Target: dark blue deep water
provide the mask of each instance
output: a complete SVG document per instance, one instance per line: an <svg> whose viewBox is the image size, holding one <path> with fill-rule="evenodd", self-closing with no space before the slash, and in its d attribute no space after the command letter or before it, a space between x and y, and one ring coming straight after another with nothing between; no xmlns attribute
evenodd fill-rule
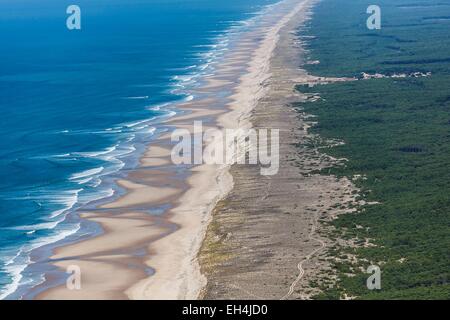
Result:
<svg viewBox="0 0 450 320"><path fill-rule="evenodd" d="M6 298L20 286L39 283L40 275L25 271L34 250L83 232L79 220L67 218L76 208L113 195L113 185L108 183L108 177L133 164L131 160L159 129L158 124L163 118L173 116L175 102L190 99L189 86L195 85L195 78L203 72L208 72L208 63L226 47L226 32L276 0L38 0L0 0L0 288L0 298ZM66 27L66 7L76 3L81 9L81 30L69 31Z"/></svg>

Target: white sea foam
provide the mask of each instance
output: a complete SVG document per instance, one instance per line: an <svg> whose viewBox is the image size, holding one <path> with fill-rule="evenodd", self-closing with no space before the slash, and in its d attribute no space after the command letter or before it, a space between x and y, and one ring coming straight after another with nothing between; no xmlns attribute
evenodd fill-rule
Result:
<svg viewBox="0 0 450 320"><path fill-rule="evenodd" d="M93 180L94 177L90 176L92 177L89 177L82 179L77 180L77 183L80 185L84 185L88 183Z"/></svg>
<svg viewBox="0 0 450 320"><path fill-rule="evenodd" d="M156 129L155 127L146 127L138 133L149 135L153 135L155 133Z"/></svg>
<svg viewBox="0 0 450 320"><path fill-rule="evenodd" d="M115 134L124 132L121 130L123 129L115 128L108 128L102 131L98 131L92 133L101 134Z"/></svg>
<svg viewBox="0 0 450 320"><path fill-rule="evenodd" d="M81 191L83 191L83 189L77 189L73 190L67 191L62 191L57 194L57 195L54 194L48 197L51 198L46 200L52 203L55 204L63 205L63 209L57 210L52 213L50 217L51 218L55 218L72 209L78 201L78 196Z"/></svg>
<svg viewBox="0 0 450 320"><path fill-rule="evenodd" d="M199 77L199 74L195 73L197 74L180 75L176 75L172 77L172 80L178 82L177 85L185 87L188 84L193 84L197 81L195 79Z"/></svg>
<svg viewBox="0 0 450 320"><path fill-rule="evenodd" d="M161 109L162 108L170 105L170 103L162 103L164 104L160 104L153 106L151 106L147 107L147 110L154 111L160 111Z"/></svg>
<svg viewBox="0 0 450 320"><path fill-rule="evenodd" d="M70 154L70 156L77 156L93 158L107 154L108 154L116 150L117 146L116 144L115 146L109 147L105 149L100 151L86 152L75 152Z"/></svg>
<svg viewBox="0 0 450 320"><path fill-rule="evenodd" d="M53 157L60 158L70 157L72 155L69 153L65 153L67 154L56 155Z"/></svg>
<svg viewBox="0 0 450 320"><path fill-rule="evenodd" d="M149 121L149 119L143 119L145 120L141 120L129 123L124 124L122 125L128 128L132 128L138 125L145 123Z"/></svg>
<svg viewBox="0 0 450 320"><path fill-rule="evenodd" d="M80 201L84 203L88 203L102 199L104 199L112 197L115 193L114 189L113 188L109 188L107 189L103 189L99 190L94 193L88 193L81 195L80 196Z"/></svg>
<svg viewBox="0 0 450 320"><path fill-rule="evenodd" d="M24 250L23 251L27 253L31 252L31 251L46 245L52 244L64 239L76 233L80 228L80 224L78 223L74 225L73 224L71 229L65 229L61 230L54 234L50 236L39 238L28 246L24 246Z"/></svg>
<svg viewBox="0 0 450 320"><path fill-rule="evenodd" d="M147 99L150 97L148 96L134 96L130 97L125 97L122 99L133 100L138 100Z"/></svg>
<svg viewBox="0 0 450 320"><path fill-rule="evenodd" d="M53 191L45 193L29 194L25 196L13 197L10 199L15 200L32 200L37 204L42 207L42 202L46 202L50 204L57 205L61 205L65 208L53 212L50 218L54 218L67 211L71 209L76 203L78 199L78 194L84 189L73 189L75 190ZM11 227L20 230L21 227Z"/></svg>
<svg viewBox="0 0 450 320"><path fill-rule="evenodd" d="M189 90L190 86L195 85L197 79L210 71L228 49L230 38L239 32L240 28L250 26L252 21L234 22L226 32L220 31L214 32L221 35L213 39L214 44L196 46L197 48L204 47L211 50L195 55L199 60L197 64L179 69L190 73L186 75L179 75L172 77L173 88L170 92L174 94L183 96L183 101L191 101L195 98ZM33 232L38 228L45 228L56 234L35 241L30 246L21 249L17 255L7 265L8 271L12 276L13 281L0 291L0 299L4 298L15 291L19 285L23 284L22 273L30 261L23 258L21 254L26 254L34 249L66 238L79 231L80 225L72 226L68 229L58 230L68 226L60 227L66 223L60 224L61 218L56 221L51 221L36 225L26 227L22 230ZM81 157L102 159L112 163L112 167L106 166L101 171L97 168L72 175L71 180L97 188L101 183L101 176L106 175L121 169L125 163L119 159L137 150L133 145L126 147L119 143L117 145L100 151L70 153L56 156L63 158ZM64 204L64 209L54 212L49 219L54 219L74 207L77 202L84 203L114 195L114 190L110 188L97 191L93 193L84 192L79 195L80 191L67 193L56 199L56 203ZM148 124L150 120L146 119L124 125L120 128L116 127L94 132L96 134L127 134L131 131L153 134L156 129ZM172 103L167 103L148 107L147 110L158 111ZM64 129L63 133L78 134L92 134L93 132L84 131L72 132ZM148 96L125 97L124 99L148 99ZM131 143L137 135L131 134L125 143ZM177 113L172 110L162 116L167 117L173 116ZM143 87L151 87L155 84L139 85Z"/></svg>
<svg viewBox="0 0 450 320"><path fill-rule="evenodd" d="M93 178L89 180L89 184L88 182L85 183L89 186L93 188L95 188L99 186L102 182L102 180L98 177L93 177Z"/></svg>
<svg viewBox="0 0 450 320"><path fill-rule="evenodd" d="M74 174L68 179L71 180L78 180L82 178L90 177L94 175L96 175L102 172L105 168L102 166L97 168L87 170L79 173Z"/></svg>
<svg viewBox="0 0 450 320"><path fill-rule="evenodd" d="M19 286L23 284L22 281L23 277L22 273L31 262L29 255L31 251L47 245L53 244L66 238L78 232L80 228L80 224L75 224L72 228L60 231L50 236L40 238L27 245L21 247L16 255L5 263L3 270L11 276L12 281L4 286L0 291L0 301L6 298L16 291ZM30 279L27 283L31 283Z"/></svg>
<svg viewBox="0 0 450 320"><path fill-rule="evenodd" d="M23 278L22 273L28 265L29 261L28 259L28 263L24 263L19 265L7 265L3 267L4 271L8 273L11 277L12 278L12 282L10 283L5 285L3 289L0 290L0 300L3 300L16 291L20 284L21 279Z"/></svg>
<svg viewBox="0 0 450 320"><path fill-rule="evenodd" d="M174 68L169 68L165 70L171 72L176 71L186 71L191 70L197 68L197 65L190 65L190 66Z"/></svg>
<svg viewBox="0 0 450 320"><path fill-rule="evenodd" d="M30 231L45 230L43 229L49 230L54 229L58 224L64 220L65 219L60 219L62 220L46 222L32 225L19 226L15 227L11 227L10 229L15 230L26 231Z"/></svg>
<svg viewBox="0 0 450 320"><path fill-rule="evenodd" d="M206 48L213 49L217 48L218 44L204 44L200 45L195 45L192 47L199 48Z"/></svg>

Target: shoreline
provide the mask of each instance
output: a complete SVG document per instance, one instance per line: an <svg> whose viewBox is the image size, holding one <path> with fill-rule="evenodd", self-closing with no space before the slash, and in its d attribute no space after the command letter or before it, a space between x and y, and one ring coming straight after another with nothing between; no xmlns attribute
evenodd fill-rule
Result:
<svg viewBox="0 0 450 320"><path fill-rule="evenodd" d="M82 289L71 291L62 286L48 289L37 295L38 299L196 299L207 282L201 272L196 257L204 238L211 212L217 203L232 189L233 183L227 166L200 165L188 168L189 174L179 174L170 162L170 150L173 145L170 140L170 134L166 133L155 139L141 160L139 167L131 172L127 178L119 180L118 184L126 190L126 194L112 202L100 206L101 211L82 212L82 218L99 223L105 231L102 235L77 243L57 248L51 260L53 265L63 270L72 265L77 265L81 268ZM306 1L285 0L271 6L267 9L272 15L265 13L257 17L257 27L244 32L231 51L226 55L217 71L206 80L206 85L196 89L213 95L217 90L234 92L229 102L218 102L208 98L180 103L179 108L190 113L174 117L163 123L170 128L191 128L194 120L202 120L209 128L240 128L249 126L248 117L250 112L264 93L263 83L268 79L268 66L272 52L276 46L279 31L303 6ZM149 208L169 203L171 208L159 218L142 212L142 208ZM236 74L240 75L238 84L234 83ZM250 60L247 55L249 50L254 53ZM109 210L114 211L111 215L103 214ZM272 27L266 31L267 25Z"/></svg>
<svg viewBox="0 0 450 320"><path fill-rule="evenodd" d="M181 205L173 210L174 215L172 220L183 227L176 239L174 236L161 239L156 245L167 256L153 259L153 264L160 272L142 281L127 291L130 298L135 299L149 298L154 299L197 299L206 285L207 280L201 272L198 260L198 253L206 236L206 230L211 221L211 214L218 204L233 188L233 178L229 171L229 166L223 166L216 170L211 170L211 165L202 165L196 168L199 172L198 176L193 175L191 180L204 181L196 186L195 182L190 183L191 187L181 199ZM267 32L263 31L263 41L255 50L247 68L238 81L235 93L231 96L232 102L227 105L228 112L220 114L217 119L218 128L248 128L252 126L249 120L250 113L257 104L266 94L266 88L263 83L270 78L270 61L278 41L278 33L286 23L308 4L309 0L304 1L286 1L288 6L281 11L288 12ZM191 249L187 256L176 252L185 267L173 267L174 250L179 250L180 245L176 242L183 242L190 237L182 235L183 230L187 233L195 234L191 241ZM190 217L182 216L187 212L191 212L197 207L203 208L204 218L199 224L193 225ZM246 63L245 53L249 46L244 43L241 56L238 49L234 48L235 63L241 65ZM197 202L190 200L203 191L201 185L207 185L214 190L211 195ZM208 88L217 88L221 82L213 84L209 84ZM259 29L252 37L261 37ZM293 9L289 6L292 2L298 3ZM211 171L209 177L200 173ZM197 226L198 234L193 232ZM210 181L212 175L215 182ZM180 288L174 290L173 286Z"/></svg>
<svg viewBox="0 0 450 320"><path fill-rule="evenodd" d="M335 3L318 0L257 0L246 3L208 3L184 7L182 14L167 7L167 19L159 20L161 8L150 3L113 16L119 19L139 16L124 33L115 34L87 58L86 70L76 70L80 80L90 76L98 54L116 53L92 79L103 85L92 91L89 83L80 83L81 95L64 84L68 76L45 57L48 50L58 43L58 32L44 46L22 39L29 52L40 52L41 64L51 71L41 84L42 103L31 111L39 125L49 120L39 112L39 106L50 112L56 121L33 140L33 126L20 127L22 135L11 134L14 147L5 157L5 170L18 173L5 182L5 217L0 299L11 300L247 300L274 300L439 299L447 294L441 238L445 238L446 180L447 129L450 122L446 120L446 65L445 21L432 20L416 27L441 9L431 4L424 10L410 10L384 2L385 18L398 17L397 26L387 25L388 36L377 37L377 55L373 56L373 40L380 31L366 32L365 8L344 0L337 12ZM379 269L385 284L382 291L373 291L368 278L371 271ZM103 31L98 29L88 37L69 43L82 48ZM54 103L52 85L59 87L60 107ZM18 88L34 93L31 83L20 83ZM76 59L60 56L64 65L72 66ZM12 111L22 100L15 96L10 105ZM227 165L200 164L224 160L225 151ZM14 47L6 56L22 57ZM24 70L24 77L34 79L33 70ZM21 142L30 140L34 148L21 147ZM439 42L439 50L421 44ZM174 28L159 30L167 20ZM51 9L42 21L51 21ZM15 77L5 81L15 87ZM264 146L269 133L270 149ZM200 21L192 30L192 19ZM138 60L127 64L128 56Z"/></svg>
<svg viewBox="0 0 450 320"><path fill-rule="evenodd" d="M265 95L248 116L248 120L253 128L271 128L280 130L280 169L277 175L269 177L261 177L257 168L244 165L233 165L230 170L234 181L234 188L216 207L199 255L202 271L207 279L207 284L202 293L201 299L310 299L321 291L319 287L310 285L312 281L319 281L330 275L330 263L324 259L333 242L323 234L328 232L318 223L323 220L331 220L338 215L348 212L348 208L335 205L341 203L350 203L354 201L354 187L348 179L321 175L316 172L336 165L339 161L327 155L314 146L314 141L321 138L308 131L315 124L314 117L302 111L301 103L318 98L313 95L303 94L296 89L297 85L314 85L320 83L353 80L346 79L314 77L300 67L308 62L307 51L303 48L302 37L299 32L312 15L312 10L317 1L304 1L304 9L293 13L287 21L278 31L279 39L268 64L270 77L265 82Z"/></svg>

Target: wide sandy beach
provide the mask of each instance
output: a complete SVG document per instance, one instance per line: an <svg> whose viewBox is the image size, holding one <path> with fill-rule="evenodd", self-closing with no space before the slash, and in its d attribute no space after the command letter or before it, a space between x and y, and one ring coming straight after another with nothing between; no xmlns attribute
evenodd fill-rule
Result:
<svg viewBox="0 0 450 320"><path fill-rule="evenodd" d="M176 107L184 112L163 123L168 130L153 141L140 161L140 166L117 183L126 192L115 201L101 205L97 209L80 213L83 218L100 224L104 232L98 236L81 242L57 248L50 262L62 271L73 265L81 267L81 290L68 290L65 285L48 276L38 299L159 299L236 298L280 298L292 295L291 284L297 284L301 270L297 265L308 252L320 249L322 245L309 230L317 221L311 218L311 214L295 215L300 209L315 205L321 201L331 206L332 201L318 197L323 190L341 189L344 182L307 180L298 166L285 167L289 157L297 152L290 146L301 132L307 132L307 124L299 122L297 113L285 107L289 103L305 98L294 93L294 84L318 81L298 70L301 59L301 49L293 32L308 19L314 0L285 0L267 8L265 12L250 20L246 31L232 38L232 45L213 72L194 93L195 98ZM278 128L282 130L280 152L280 174L273 177L262 177L255 166L201 165L175 166L171 159L171 151L175 143L171 141L171 131L182 128L193 131L193 123L201 119L204 128L228 129L258 127ZM247 249L255 253L261 248L267 255L265 271L257 267L244 275L240 274L243 266L253 266L255 260L264 258L245 254ZM245 246L235 249L212 248L215 240L225 237L228 241L234 237ZM249 284L265 272L272 275L276 272L285 279L264 276L274 287L270 289ZM288 204L296 208L285 208L286 201L300 188L310 190ZM252 213L266 209L284 220L264 215L257 217ZM149 214L149 209L165 207L163 214ZM229 213L237 208L242 216L232 218ZM285 268L277 268L271 263L275 257ZM231 269L226 267L232 256L240 258L231 264ZM304 166L314 166L309 157ZM240 287L236 289L235 282L240 277ZM264 203L268 198L272 207ZM259 243L263 238L271 242ZM249 249L251 241L256 247ZM299 235L293 235L294 230L299 231ZM238 202L235 194L241 194ZM229 279L233 271L235 278ZM273 252L284 253L277 256Z"/></svg>
<svg viewBox="0 0 450 320"><path fill-rule="evenodd" d="M229 170L233 177L233 189L218 204L213 213L199 257L202 273L207 279L207 284L202 291L201 299L308 299L318 292L317 286L311 286L312 280L319 284L324 278L334 276L326 259L327 251L333 244L326 236L319 221L332 219L348 210L339 204L354 202L354 187L348 179L322 175L317 171L334 165L339 161L328 156L314 146L314 141L321 138L310 133L309 128L315 124L313 116L302 112L301 102L320 98L314 95L305 95L296 90L296 85L315 85L320 83L352 80L316 77L310 75L300 67L308 62L307 52L303 46L302 29L310 18L316 1L305 1L300 4L298 11L293 10L281 20L274 31L276 40L267 67L267 78L264 83L264 97L257 102L249 115L248 120L253 128L280 129L279 172L272 176L261 176L258 167L245 165L235 165Z"/></svg>

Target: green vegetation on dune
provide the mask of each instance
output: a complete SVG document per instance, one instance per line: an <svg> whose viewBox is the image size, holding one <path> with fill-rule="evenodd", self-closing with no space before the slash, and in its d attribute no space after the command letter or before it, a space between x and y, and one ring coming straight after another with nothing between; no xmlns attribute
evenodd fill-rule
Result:
<svg viewBox="0 0 450 320"><path fill-rule="evenodd" d="M345 294L363 299L450 299L449 271L450 260L450 20L436 18L450 15L450 1L434 0L419 3L414 0L381 0L377 3L382 9L382 30L370 30L366 28L367 8L373 1L359 0L322 0L306 30L300 31L316 38L307 40L311 60L320 60L320 64L308 66L308 71L313 75L338 77L347 76L357 77L363 72L390 75L395 73L432 72L430 77L372 79L323 85L312 88L298 87L301 92L319 92L322 100L304 103L298 106L316 116L319 123L312 130L325 138L340 139L346 143L327 150L332 156L349 159L345 166L333 168L331 173L353 177L360 174L367 178L354 181L362 191L362 199L380 204L362 206L357 213L342 215L332 222L341 238L370 239L375 246L352 248L339 248L337 255L356 254L359 263L335 262L334 266L339 272L339 280L333 288L325 288L319 299L339 299ZM382 290L369 291L366 286L367 274L363 272L371 263L380 265L382 273Z"/></svg>

